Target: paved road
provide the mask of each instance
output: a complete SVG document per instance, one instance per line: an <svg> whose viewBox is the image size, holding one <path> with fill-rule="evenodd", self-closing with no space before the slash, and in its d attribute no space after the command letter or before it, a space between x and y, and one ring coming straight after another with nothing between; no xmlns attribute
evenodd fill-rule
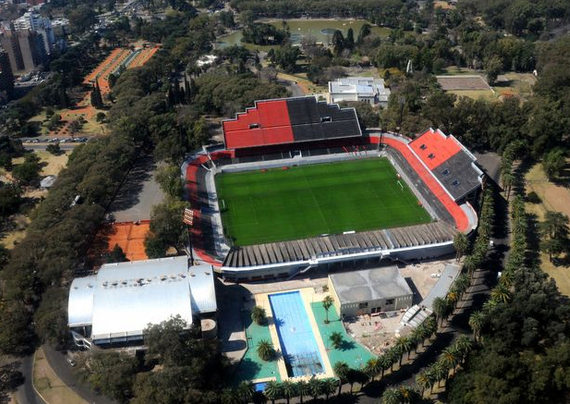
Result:
<svg viewBox="0 0 570 404"><path fill-rule="evenodd" d="M41 150L46 150L47 146L51 143L23 143L23 147L28 150L32 150L34 151ZM76 147L83 143L60 143L60 148L63 150L72 150Z"/></svg>
<svg viewBox="0 0 570 404"><path fill-rule="evenodd" d="M61 380L85 400L89 403L96 404L118 404L113 400L101 395L97 394L85 385L80 383L77 376L74 372L73 369L66 360L66 354L55 350L47 346L43 347L47 359L51 367Z"/></svg>
<svg viewBox="0 0 570 404"><path fill-rule="evenodd" d="M279 78L278 83L284 85L291 92L291 96L296 97L303 96L305 95L303 91L299 85L294 81L284 80L286 79L280 79Z"/></svg>
<svg viewBox="0 0 570 404"><path fill-rule="evenodd" d="M24 377L24 383L20 386L18 388L15 394L18 403L23 404L46 404L35 392L32 385L33 356L34 355L30 355L25 357L21 359L20 371Z"/></svg>

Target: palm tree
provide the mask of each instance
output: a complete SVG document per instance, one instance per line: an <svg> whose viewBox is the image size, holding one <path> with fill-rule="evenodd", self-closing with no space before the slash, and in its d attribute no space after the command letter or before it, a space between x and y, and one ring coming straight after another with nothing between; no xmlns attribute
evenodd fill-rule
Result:
<svg viewBox="0 0 570 404"><path fill-rule="evenodd" d="M286 398L287 402L287 404L289 404L290 400L290 398L295 396L297 393L297 389L295 384L290 381L287 380L281 383L282 395Z"/></svg>
<svg viewBox="0 0 570 404"><path fill-rule="evenodd" d="M376 376L378 376L383 370L382 362L380 358L378 357L373 357L367 361L365 368L366 373L368 374L370 378L374 381Z"/></svg>
<svg viewBox="0 0 570 404"><path fill-rule="evenodd" d="M440 297L436 297L433 301L433 309L434 313L436 316L440 321L440 327L441 325L442 327L444 318L446 318L448 314L448 304L446 300Z"/></svg>
<svg viewBox="0 0 570 404"><path fill-rule="evenodd" d="M308 383L308 387L309 391L313 398L313 400L316 400L320 394L322 394L323 390L321 380L317 379L314 375L309 381Z"/></svg>
<svg viewBox="0 0 570 404"><path fill-rule="evenodd" d="M464 274L459 275L455 281L454 284L455 288L459 294L460 296L460 300L462 299L465 292L467 291L471 284L471 279L467 274L463 273Z"/></svg>
<svg viewBox="0 0 570 404"><path fill-rule="evenodd" d="M420 387L422 397L425 390L431 388L433 385L433 381L431 376L427 370L425 370L421 372L416 376L416 382Z"/></svg>
<svg viewBox="0 0 570 404"><path fill-rule="evenodd" d="M273 346L270 341L266 340L260 340L257 345L257 353L260 358L265 361L269 361L274 357L275 353Z"/></svg>
<svg viewBox="0 0 570 404"><path fill-rule="evenodd" d="M308 383L303 380L300 380L296 385L296 390L300 397L300 403L302 404L303 402L303 398L307 395L309 394L309 389L307 384Z"/></svg>
<svg viewBox="0 0 570 404"><path fill-rule="evenodd" d="M327 378L322 381L322 388L323 392L326 396L326 400L328 403L330 395L335 393L337 386L337 382L338 381L333 378Z"/></svg>
<svg viewBox="0 0 570 404"><path fill-rule="evenodd" d="M390 364L390 371L393 372L394 370L393 368L396 363L398 363L399 359L401 355L395 347L391 347L384 355L387 356L387 357Z"/></svg>
<svg viewBox="0 0 570 404"><path fill-rule="evenodd" d="M404 353L409 352L411 349L411 344L409 338L403 336L398 338L396 342L395 347L398 351L400 355L399 363L399 367L403 366L402 365L402 361Z"/></svg>
<svg viewBox="0 0 570 404"><path fill-rule="evenodd" d="M281 395L281 390L282 392L281 385L276 381L267 381L266 386L264 392L266 398L270 400L274 404L275 404L275 400L277 400Z"/></svg>
<svg viewBox="0 0 570 404"><path fill-rule="evenodd" d="M343 341L343 337L341 333L339 332L332 332L329 338L332 344L335 349L339 349L342 345Z"/></svg>
<svg viewBox="0 0 570 404"><path fill-rule="evenodd" d="M338 397L339 395L340 397L342 386L347 380L350 369L350 368L347 363L343 362L336 362L333 368L334 372L339 379Z"/></svg>
<svg viewBox="0 0 570 404"><path fill-rule="evenodd" d="M465 357L471 350L473 346L473 342L472 341L468 336L464 335L462 335L455 341L454 346L456 349L460 357L460 362L464 362L463 361Z"/></svg>
<svg viewBox="0 0 570 404"><path fill-rule="evenodd" d="M251 311L251 318L257 325L261 325L265 324L267 320L265 308L258 306L254 306Z"/></svg>
<svg viewBox="0 0 570 404"><path fill-rule="evenodd" d="M475 340L478 341L480 336L481 330L483 326L485 320L485 316L483 312L479 311L472 313L468 321L469 326L470 326L473 331Z"/></svg>
<svg viewBox="0 0 570 404"><path fill-rule="evenodd" d="M453 243L454 247L456 251L456 260L457 262L466 251L469 246L469 241L467 237L464 233L460 232L459 232L454 236Z"/></svg>
<svg viewBox="0 0 570 404"><path fill-rule="evenodd" d="M445 368L449 370L449 369L454 370L457 365L458 365L459 361L459 353L454 346L449 347L443 350L440 356L440 361ZM447 373L446 375L446 382L447 380Z"/></svg>
<svg viewBox="0 0 570 404"><path fill-rule="evenodd" d="M384 376L385 371L389 369L392 365L392 361L389 355L383 354L385 355L380 356L379 358L381 366L381 378L385 377Z"/></svg>
<svg viewBox="0 0 570 404"><path fill-rule="evenodd" d="M237 394L243 403L248 403L252 400L255 393L255 388L252 382L241 382L237 389Z"/></svg>
<svg viewBox="0 0 570 404"><path fill-rule="evenodd" d="M491 298L492 300L497 302L506 303L510 300L511 296L510 297L510 292L504 285L500 284L499 283L491 292Z"/></svg>
<svg viewBox="0 0 570 404"><path fill-rule="evenodd" d="M441 380L447 379L448 371L447 367L446 367L439 361L437 361L431 366L429 371L433 373L434 380L438 382L438 387L440 384Z"/></svg>
<svg viewBox="0 0 570 404"><path fill-rule="evenodd" d="M325 323L326 324L330 323L329 322L328 312L330 308L333 304L334 302L333 298L329 295L327 295L323 300L322 304L326 314Z"/></svg>
<svg viewBox="0 0 570 404"><path fill-rule="evenodd" d="M428 332L428 338L429 338L437 332L437 321L435 317L434 316L430 316L425 320L423 324L425 325Z"/></svg>
<svg viewBox="0 0 570 404"><path fill-rule="evenodd" d="M402 397L401 397L399 389L395 388L390 388L385 390L382 396L382 404L401 404L402 402Z"/></svg>
<svg viewBox="0 0 570 404"><path fill-rule="evenodd" d="M242 401L237 391L230 389L224 389L221 396L221 400L222 404L240 404Z"/></svg>

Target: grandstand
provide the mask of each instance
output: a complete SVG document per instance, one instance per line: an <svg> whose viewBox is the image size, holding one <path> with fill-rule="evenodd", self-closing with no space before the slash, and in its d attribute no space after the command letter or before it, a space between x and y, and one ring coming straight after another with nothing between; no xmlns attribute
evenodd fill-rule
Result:
<svg viewBox="0 0 570 404"><path fill-rule="evenodd" d="M414 140L394 134L372 131L362 134L354 109L319 102L313 97L299 97L290 99L259 101L251 108L224 123L224 145L212 146L196 152L183 165L189 199L195 214L193 233L194 249L200 259L214 265L224 278L239 281L252 281L277 277L288 278L316 267L335 267L355 264L372 264L384 260L419 260L453 253L453 237L458 232L470 233L477 225L477 215L471 204L483 180L483 173L476 165L474 156L455 138L431 129ZM268 233L266 240L257 239L255 243L236 244L228 234L223 218L228 203L224 201L221 211L215 177L229 173L253 173L240 187L243 198L262 176L253 174L286 169L294 172L300 167L317 164L322 165L364 159L387 159L397 173L398 181L402 181L431 218L430 222L403 223L396 227L359 227L363 230L315 234L293 239L281 239L269 237L271 226L294 226L294 222L274 220L267 227L264 216L257 219L255 209L247 214L251 221L263 222ZM266 186L279 193L280 182L272 179ZM354 202L347 208L366 216L366 211L359 211L359 204ZM289 203L298 203L292 198L286 193ZM378 209L383 209L383 201L378 200ZM315 203L320 203L319 195L315 195ZM325 177L317 182L329 181ZM371 186L364 183L363 189Z"/></svg>

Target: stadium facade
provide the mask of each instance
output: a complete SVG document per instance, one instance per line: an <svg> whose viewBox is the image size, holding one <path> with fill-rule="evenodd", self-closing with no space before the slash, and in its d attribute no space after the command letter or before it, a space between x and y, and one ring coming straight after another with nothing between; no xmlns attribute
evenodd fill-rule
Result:
<svg viewBox="0 0 570 404"><path fill-rule="evenodd" d="M204 148L191 156L182 167L188 195L194 214L194 225L192 232L194 250L201 259L215 266L223 278L240 282L277 278L286 278L320 267L334 268L355 265L373 265L382 261L407 261L433 258L453 253L453 238L457 232L469 233L477 227L477 215L472 205L483 181L483 172L477 167L475 157L454 137L431 128L413 140L396 134L372 130L362 134L354 109L318 101L313 97L295 97L286 99L257 101L254 106L235 118L223 122L224 144ZM430 223L403 227L337 234L328 234L317 237L245 246L232 246L224 232L214 178L219 173L259 170L378 157L387 158L433 219Z"/></svg>

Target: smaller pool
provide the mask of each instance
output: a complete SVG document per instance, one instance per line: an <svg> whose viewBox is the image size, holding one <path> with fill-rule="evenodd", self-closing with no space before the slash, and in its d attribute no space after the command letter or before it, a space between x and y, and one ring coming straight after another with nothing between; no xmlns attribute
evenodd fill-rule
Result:
<svg viewBox="0 0 570 404"><path fill-rule="evenodd" d="M325 371L323 363L311 325L300 294L298 291L268 295L273 314L274 322L276 326L282 351L289 376L293 377L309 375L314 375Z"/></svg>
<svg viewBox="0 0 570 404"><path fill-rule="evenodd" d="M254 383L254 390L257 392L264 392L267 385L267 382L260 382L258 383Z"/></svg>

